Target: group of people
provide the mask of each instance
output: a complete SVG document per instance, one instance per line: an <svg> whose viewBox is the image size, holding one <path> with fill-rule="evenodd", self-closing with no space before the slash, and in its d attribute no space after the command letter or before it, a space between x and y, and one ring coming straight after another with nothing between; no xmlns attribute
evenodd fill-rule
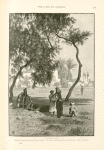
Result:
<svg viewBox="0 0 104 150"><path fill-rule="evenodd" d="M49 108L49 115L53 114L54 117L56 110L57 112L57 118L60 118L63 114L63 102L61 92L62 91L58 88L56 88L56 92L54 94L54 90L51 90L50 93L49 97L50 101ZM17 98L17 103L18 107L21 107L22 104L24 109L26 107L28 109L31 107L32 110L33 104L28 95L27 94L27 89L25 88L22 93L19 94ZM77 114L77 110L74 104L74 102L70 102L69 113L69 114L72 118L72 116L77 116L78 112ZM29 103L26 102L26 99L28 98Z"/></svg>
<svg viewBox="0 0 104 150"><path fill-rule="evenodd" d="M54 95L54 90L51 90L50 92L49 99L50 99L49 112L50 116L52 112L53 113L53 117L56 111L57 108L57 117L60 118L62 116L63 112L63 103L61 94L61 90L58 88L56 88L56 92Z"/></svg>
<svg viewBox="0 0 104 150"><path fill-rule="evenodd" d="M57 112L57 118L60 118L63 114L63 103L62 99L61 90L58 88L56 88L56 92L55 94L53 89L52 91L51 89L49 97L50 101L49 108L49 115L53 114L54 117L56 110ZM74 102L70 102L69 113L69 114L72 118L72 116L77 116L77 110L74 104Z"/></svg>

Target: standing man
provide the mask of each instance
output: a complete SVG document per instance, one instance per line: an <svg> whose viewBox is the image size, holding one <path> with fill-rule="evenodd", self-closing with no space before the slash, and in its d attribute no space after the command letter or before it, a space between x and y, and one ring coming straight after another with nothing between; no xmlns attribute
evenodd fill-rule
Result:
<svg viewBox="0 0 104 150"><path fill-rule="evenodd" d="M57 114L57 118L60 118L63 114L63 104L62 100L61 91L59 88L56 88L56 97L57 101L56 104Z"/></svg>
<svg viewBox="0 0 104 150"><path fill-rule="evenodd" d="M83 95L83 89L84 89L83 85L80 84L81 88L81 95Z"/></svg>

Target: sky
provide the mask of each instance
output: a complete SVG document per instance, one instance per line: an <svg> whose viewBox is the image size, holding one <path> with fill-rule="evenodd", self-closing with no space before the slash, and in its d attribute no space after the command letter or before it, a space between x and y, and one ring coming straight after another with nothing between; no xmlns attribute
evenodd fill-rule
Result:
<svg viewBox="0 0 104 150"><path fill-rule="evenodd" d="M78 46L79 50L79 57L81 62L83 66L82 67L82 74L83 74L84 71L85 73L89 72L89 78L92 80L94 80L94 34L92 34L84 44L85 45ZM94 33L94 14L71 14L70 16L75 18L77 20L74 26L75 28L79 28L82 32L83 30L86 31L91 31L89 32ZM71 58L78 64L76 60L76 48L75 50L74 46L66 45L65 43L61 43L62 51L61 49L59 56L58 54L58 58L65 58L67 60L69 58ZM76 78L78 73L78 68L76 68L75 71L73 71L72 70L73 78ZM82 77L81 75L81 80L82 78Z"/></svg>

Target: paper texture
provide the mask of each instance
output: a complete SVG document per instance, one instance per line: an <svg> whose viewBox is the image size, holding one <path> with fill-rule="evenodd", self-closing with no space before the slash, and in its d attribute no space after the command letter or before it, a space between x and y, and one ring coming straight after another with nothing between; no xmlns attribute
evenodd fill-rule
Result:
<svg viewBox="0 0 104 150"><path fill-rule="evenodd" d="M37 149L35 150L48 149L63 149L68 150L66 149L87 150L103 150L103 142L104 134L103 136L104 114L104 104L103 100L104 96L104 69L103 65L104 51L103 53L104 45L104 19L103 15L104 11L104 0L82 1L81 0L77 1L73 0L69 1L65 0L57 1L45 1L27 0L23 1L17 0L8 0L10 1L5 0L1 0L0 5L1 9L0 18L0 64L1 71L0 80L0 93L1 98L0 103L0 112L1 110L0 116L1 120L0 127L0 146L1 150L25 149L28 150ZM9 129L8 106L8 82L9 50L9 13L77 13L94 13L95 17L95 43L94 41L95 47L95 99L95 103L94 126L94 136L85 136L79 137L81 136L58 137L15 137L9 136Z"/></svg>

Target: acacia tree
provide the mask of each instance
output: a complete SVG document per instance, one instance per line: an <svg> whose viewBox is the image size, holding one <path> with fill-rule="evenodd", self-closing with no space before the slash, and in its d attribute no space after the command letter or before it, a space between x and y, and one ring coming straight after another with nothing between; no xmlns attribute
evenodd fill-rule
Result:
<svg viewBox="0 0 104 150"><path fill-rule="evenodd" d="M33 74L35 75L35 79L33 78L31 78L35 81L33 83L35 87L36 83L36 82L43 83L41 84L50 83L52 79L52 75L53 71L57 66L57 61L53 58L55 58L55 55L58 51L56 45L52 46L52 44L48 41L47 37L42 37L42 33L38 32L38 26L35 24L38 24L39 18L37 17L36 19L36 14L10 14L9 19L9 52L10 64L12 67L12 72L15 74L11 77L13 77L13 81L11 86L10 87L10 99L12 102L13 98L13 89L15 85L16 81L19 76L23 76L22 71L24 68L29 67L34 70ZM38 78L38 75L41 74L41 78Z"/></svg>
<svg viewBox="0 0 104 150"><path fill-rule="evenodd" d="M82 64L79 58L79 50L78 46L81 45L83 45L86 40L87 40L90 35L91 37L91 33L89 31L85 31L81 32L79 28L73 28L73 24L68 30L67 28L67 32L65 35L64 33L58 34L56 32L57 37L61 38L61 39L65 40L65 42L69 44L74 46L76 50L76 59L78 63L79 66L78 71L78 75L76 80L69 90L69 91L65 99L66 101L69 100L69 96L70 97L73 90L76 85L79 81L81 77L81 72Z"/></svg>
<svg viewBox="0 0 104 150"><path fill-rule="evenodd" d="M51 34L54 38L54 40L56 35L56 38L64 40L67 44L72 45L75 47L76 51L76 59L78 63L79 66L78 71L78 75L76 80L72 86L69 90L69 91L66 97L66 100L68 100L71 95L72 92L74 88L79 81L81 77L81 70L82 66L81 62L79 58L79 50L78 46L81 45L83 45L86 40L87 40L90 35L91 37L91 33L88 31L82 31L78 28L74 28L73 26L76 21L72 16L71 18L69 14L38 14L38 18L39 17L41 18L39 23L38 25L43 29L44 33L44 36L45 34L50 42L49 36L50 38ZM48 31L48 35L47 33Z"/></svg>
<svg viewBox="0 0 104 150"><path fill-rule="evenodd" d="M16 75L14 77L13 83L11 87L10 88L10 97L13 97L13 88L18 77L18 76L22 75L22 69L28 66L33 67L34 71L32 75L33 80L37 80L38 82L42 82L44 85L44 80L42 80L42 76L45 79L50 81L52 76L49 70L54 70L57 65L55 58L57 52L58 54L59 50L59 44L58 46L59 39L63 39L66 43L74 46L76 50L76 58L79 65L78 76L75 82L70 89L66 97L66 101L70 97L73 90L76 85L80 79L81 75L81 69L82 65L79 58L79 52L78 45L82 44L83 45L85 40L91 35L91 33L87 31L82 32L78 29L73 28L73 24L74 24L76 20L72 17L69 16L69 14L10 14L10 44L10 58L13 62L13 66L17 71ZM43 73L41 78L38 78L39 73L40 75L41 70L42 70L45 76L43 76ZM48 64L50 64L50 69L49 69ZM43 71L44 69L43 69L45 65L45 71ZM46 55L43 55L45 51ZM47 77L46 79L46 75L47 73ZM27 27L24 26L27 25ZM46 70L47 67L47 72ZM34 84L35 86L35 81Z"/></svg>

